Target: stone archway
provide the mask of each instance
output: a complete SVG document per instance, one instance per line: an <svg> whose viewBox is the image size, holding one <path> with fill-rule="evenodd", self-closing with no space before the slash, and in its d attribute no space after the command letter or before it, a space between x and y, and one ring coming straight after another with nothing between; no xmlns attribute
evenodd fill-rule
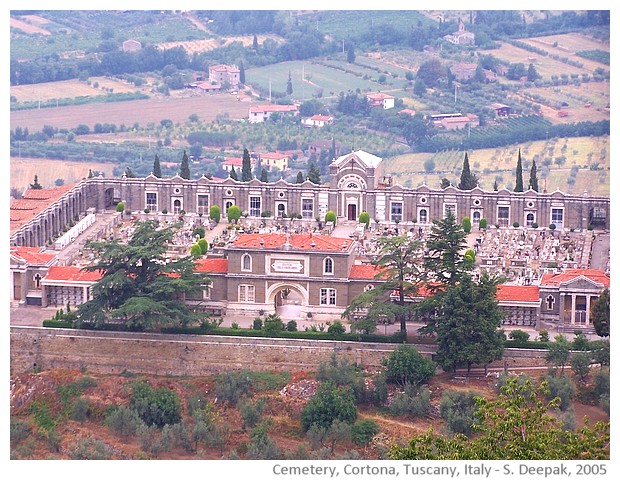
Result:
<svg viewBox="0 0 620 480"><path fill-rule="evenodd" d="M292 283L286 283L282 282L270 286L266 294L266 299L268 304L273 306L275 313L279 315L283 320L300 319L309 302L309 298L307 290L303 286Z"/></svg>

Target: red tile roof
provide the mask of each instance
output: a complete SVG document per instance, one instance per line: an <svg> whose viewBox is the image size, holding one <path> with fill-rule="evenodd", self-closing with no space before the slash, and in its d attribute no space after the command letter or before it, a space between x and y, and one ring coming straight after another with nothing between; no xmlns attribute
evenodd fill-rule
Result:
<svg viewBox="0 0 620 480"><path fill-rule="evenodd" d="M375 275L381 271L381 269L373 265L352 265L349 275L349 279L361 279L374 280L376 279Z"/></svg>
<svg viewBox="0 0 620 480"><path fill-rule="evenodd" d="M610 276L606 274L603 271L594 269L569 269L562 273L556 274L544 274L541 280L541 285L557 286L563 283L565 283L580 276L586 277L592 281L603 284L606 288L610 286Z"/></svg>
<svg viewBox="0 0 620 480"><path fill-rule="evenodd" d="M258 248L281 249L286 243L288 238L292 248L302 250L329 251L333 252L338 251L347 251L353 243L353 240L349 238L341 238L324 235L308 234L293 234L289 236L285 234L242 234L233 243L234 247L239 248Z"/></svg>
<svg viewBox="0 0 620 480"><path fill-rule="evenodd" d="M59 199L65 194L73 188L76 184L69 184L58 187L43 189L32 189L30 188L26 191L21 199L12 199L10 205L10 233L13 233L35 217L52 203Z"/></svg>
<svg viewBox="0 0 620 480"><path fill-rule="evenodd" d="M96 282L102 278L102 273L98 271L90 272L81 269L81 268L73 266L51 266L45 278L46 281L84 282Z"/></svg>
<svg viewBox="0 0 620 480"><path fill-rule="evenodd" d="M228 273L228 259L224 258L200 258L196 263L196 271L203 273Z"/></svg>
<svg viewBox="0 0 620 480"><path fill-rule="evenodd" d="M498 301L517 302L539 302L539 287L535 285L524 286L518 285L510 285L502 284L497 287L496 298Z"/></svg>
<svg viewBox="0 0 620 480"><path fill-rule="evenodd" d="M10 248L10 255L18 260L31 265L45 265L55 260L57 256L57 252L47 252L44 247L36 247L14 246Z"/></svg>

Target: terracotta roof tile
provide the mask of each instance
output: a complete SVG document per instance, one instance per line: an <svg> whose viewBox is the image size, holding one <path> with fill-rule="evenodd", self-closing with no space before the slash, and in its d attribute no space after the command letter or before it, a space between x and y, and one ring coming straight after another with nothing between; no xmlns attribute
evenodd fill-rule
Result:
<svg viewBox="0 0 620 480"><path fill-rule="evenodd" d="M36 247L14 246L10 248L10 255L31 265L45 265L53 261L57 257L57 253L53 252L47 252L44 247Z"/></svg>
<svg viewBox="0 0 620 480"><path fill-rule="evenodd" d="M233 243L234 248L251 248L280 249L284 247L289 237L290 246L294 249L303 250L326 251L348 251L354 241L349 238L341 238L323 235L309 234L292 234L290 237L285 234L241 234Z"/></svg>
<svg viewBox="0 0 620 480"><path fill-rule="evenodd" d="M503 284L498 286L496 295L497 301L528 302L539 302L539 287L535 285L509 285Z"/></svg>
<svg viewBox="0 0 620 480"><path fill-rule="evenodd" d="M203 273L228 273L228 259L224 258L201 258L196 263L196 271Z"/></svg>
<svg viewBox="0 0 620 480"><path fill-rule="evenodd" d="M580 276L586 277L592 281L603 284L606 288L610 286L610 276L601 270L589 269L570 269L558 274L544 274L541 280L541 285L557 286L563 283L565 283Z"/></svg>
<svg viewBox="0 0 620 480"><path fill-rule="evenodd" d="M352 265L349 275L349 279L360 279L375 280L375 275L382 270L373 265Z"/></svg>
<svg viewBox="0 0 620 480"><path fill-rule="evenodd" d="M81 269L81 268L73 266L51 266L44 280L49 281L81 282L96 282L102 278L102 274L98 271L90 272Z"/></svg>

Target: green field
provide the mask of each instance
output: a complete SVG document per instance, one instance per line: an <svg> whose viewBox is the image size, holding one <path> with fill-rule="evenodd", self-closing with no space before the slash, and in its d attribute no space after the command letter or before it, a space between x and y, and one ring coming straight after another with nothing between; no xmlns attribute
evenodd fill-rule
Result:
<svg viewBox="0 0 620 480"><path fill-rule="evenodd" d="M369 91L386 90L390 88L378 82L379 73L374 72L374 76L366 79L328 66L307 61L292 61L256 68L247 68L246 73L246 82L253 85L263 87L267 92L271 82L271 92L285 93L290 72L293 91L291 98L295 100L307 100L319 95L326 97L338 96L340 92L351 90ZM302 82L303 77L306 81Z"/></svg>
<svg viewBox="0 0 620 480"><path fill-rule="evenodd" d="M307 16L306 21L315 22L317 30L335 40L340 41L360 37L361 34L370 35L377 29L389 27L399 30L406 30L419 23L423 25L436 25L435 21L429 18L422 13L414 10L336 10Z"/></svg>
<svg viewBox="0 0 620 480"><path fill-rule="evenodd" d="M609 176L610 160L610 137L578 137L566 139L552 139L493 149L484 149L468 152L470 167L480 180L480 186L484 189L491 190L496 179L499 188L513 189L515 172L519 149L521 150L525 183L527 183L532 160L536 161L540 189L551 191L558 189L566 193L582 194L585 190L592 195L610 196L610 180ZM464 151L453 150L434 153L406 154L384 159L384 172L392 174L397 183L407 186L416 186L424 183L434 188L438 188L443 177L448 178L454 185L458 184L464 158ZM568 183L572 166L579 168L572 184ZM429 174L425 170L425 163L431 159L435 167Z"/></svg>

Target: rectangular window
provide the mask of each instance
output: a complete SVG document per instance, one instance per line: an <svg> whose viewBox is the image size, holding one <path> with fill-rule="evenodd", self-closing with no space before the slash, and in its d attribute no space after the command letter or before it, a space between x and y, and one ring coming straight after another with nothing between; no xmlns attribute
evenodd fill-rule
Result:
<svg viewBox="0 0 620 480"><path fill-rule="evenodd" d="M563 214L564 210L561 208L552 208L551 213L551 223L556 225L555 226L560 229L563 228Z"/></svg>
<svg viewBox="0 0 620 480"><path fill-rule="evenodd" d="M261 197L251 196L250 199L250 208L249 215L252 217L260 217L261 211Z"/></svg>
<svg viewBox="0 0 620 480"><path fill-rule="evenodd" d="M320 291L320 304L323 305L336 305L336 291L335 289L327 288L321 288Z"/></svg>
<svg viewBox="0 0 620 480"><path fill-rule="evenodd" d="M391 221L396 222L400 222L402 221L403 213L403 204L399 202L395 203L391 203Z"/></svg>
<svg viewBox="0 0 620 480"><path fill-rule="evenodd" d="M305 218L313 218L313 199L302 199L302 217Z"/></svg>
<svg viewBox="0 0 620 480"><path fill-rule="evenodd" d="M505 206L499 206L498 209L498 224L503 227L505 227L509 226L509 207Z"/></svg>
<svg viewBox="0 0 620 480"><path fill-rule="evenodd" d="M444 204L444 218L447 217L450 212L452 213L452 215L456 216L456 205L454 204Z"/></svg>
<svg viewBox="0 0 620 480"><path fill-rule="evenodd" d="M238 294L239 302L250 303L254 303L255 299L255 287L252 285L239 285L238 290Z"/></svg>
<svg viewBox="0 0 620 480"><path fill-rule="evenodd" d="M199 194L197 200L197 213L205 215L209 214L209 197L210 196L206 195Z"/></svg>
<svg viewBox="0 0 620 480"><path fill-rule="evenodd" d="M151 211L157 211L157 193L148 193L147 191L146 196L146 208L150 210Z"/></svg>

